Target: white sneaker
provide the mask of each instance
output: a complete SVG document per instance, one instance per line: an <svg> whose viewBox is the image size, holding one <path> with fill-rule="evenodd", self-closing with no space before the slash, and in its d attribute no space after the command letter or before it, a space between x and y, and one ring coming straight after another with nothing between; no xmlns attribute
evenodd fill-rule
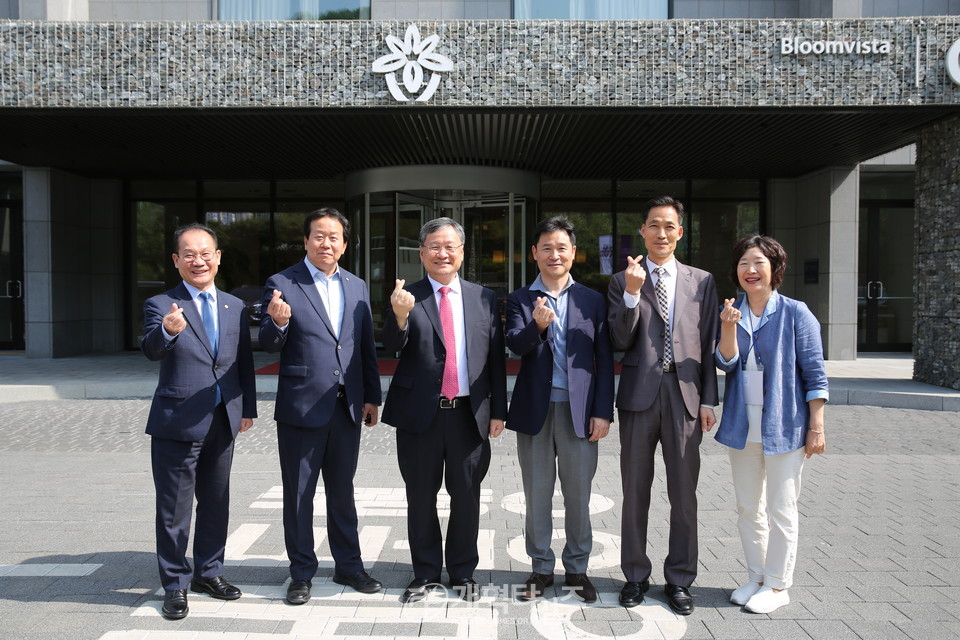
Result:
<svg viewBox="0 0 960 640"><path fill-rule="evenodd" d="M734 604L743 606L749 601L751 597L761 589L762 585L755 581L750 581L734 590L730 598L730 602Z"/></svg>
<svg viewBox="0 0 960 640"><path fill-rule="evenodd" d="M773 588L765 585L754 595L749 599L745 606L746 610L753 613L770 613L789 603L790 599L787 590L774 591Z"/></svg>

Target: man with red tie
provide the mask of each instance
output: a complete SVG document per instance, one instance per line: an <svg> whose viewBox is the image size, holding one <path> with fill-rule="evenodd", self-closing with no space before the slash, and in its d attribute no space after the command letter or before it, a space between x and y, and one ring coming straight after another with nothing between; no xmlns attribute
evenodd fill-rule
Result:
<svg viewBox="0 0 960 640"><path fill-rule="evenodd" d="M426 223L420 231L420 259L429 276L404 288L404 280L398 280L382 331L385 350L401 352L398 366L389 388L382 421L397 428L398 463L406 486L408 534L414 577L402 595L402 603L423 599L430 587L439 584L445 559L450 586L466 601L474 601L481 595L473 574L479 562L477 542L479 528L480 486L491 462L488 437L501 434L507 412L504 338L495 292L460 279L457 274L463 260L464 234L462 227L451 218L439 218ZM444 480L451 500L445 555L436 504L438 492Z"/></svg>

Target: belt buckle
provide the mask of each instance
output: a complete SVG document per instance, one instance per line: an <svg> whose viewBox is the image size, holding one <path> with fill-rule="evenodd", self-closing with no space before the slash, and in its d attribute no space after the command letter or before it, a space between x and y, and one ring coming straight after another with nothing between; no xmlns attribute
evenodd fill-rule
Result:
<svg viewBox="0 0 960 640"><path fill-rule="evenodd" d="M439 403L439 408L444 409L454 409L456 406L456 400L448 399L444 397L441 397Z"/></svg>
<svg viewBox="0 0 960 640"><path fill-rule="evenodd" d="M663 367L663 372L666 373L672 373L676 371L676 367L675 362L671 362Z"/></svg>

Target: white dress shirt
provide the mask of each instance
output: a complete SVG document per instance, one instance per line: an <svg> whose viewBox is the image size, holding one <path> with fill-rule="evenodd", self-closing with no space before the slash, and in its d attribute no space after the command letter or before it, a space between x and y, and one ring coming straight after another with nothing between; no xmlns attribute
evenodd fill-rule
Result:
<svg viewBox="0 0 960 640"><path fill-rule="evenodd" d="M458 397L469 396L469 383L465 337L465 321L461 282L458 276L449 284L443 285L428 276L428 280L433 288L435 300L439 311L441 296L439 292L440 287L447 286L452 290L447 295L454 322L454 329L456 345L456 351L458 386Z"/></svg>

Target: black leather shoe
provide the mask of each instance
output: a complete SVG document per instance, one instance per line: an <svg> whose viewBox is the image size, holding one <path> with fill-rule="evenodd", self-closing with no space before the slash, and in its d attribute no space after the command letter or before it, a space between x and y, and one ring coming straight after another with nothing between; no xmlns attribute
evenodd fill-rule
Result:
<svg viewBox="0 0 960 640"><path fill-rule="evenodd" d="M428 591L432 588L442 587L440 576L430 580L417 578L410 582L403 593L400 597L400 603L406 603L415 602L423 599L428 595Z"/></svg>
<svg viewBox="0 0 960 640"><path fill-rule="evenodd" d="M171 620L178 620L186 617L189 610L187 600L187 592L184 588L177 590L166 590L161 611L164 618Z"/></svg>
<svg viewBox="0 0 960 640"><path fill-rule="evenodd" d="M293 605L302 605L309 601L311 596L310 590L312 586L312 581L296 580L291 580L287 590L286 601Z"/></svg>
<svg viewBox="0 0 960 640"><path fill-rule="evenodd" d="M230 584L221 576L207 579L194 577L189 588L196 593L206 593L214 598L224 600L234 600L240 598L242 594L240 589Z"/></svg>
<svg viewBox="0 0 960 640"><path fill-rule="evenodd" d="M664 589L668 599L668 602L672 610L679 615L690 615L695 609L692 596L687 588L677 585L667 584Z"/></svg>
<svg viewBox="0 0 960 640"><path fill-rule="evenodd" d="M478 601L481 596L479 585L472 577L465 577L463 578L451 579L450 587L459 593L462 600L470 602Z"/></svg>
<svg viewBox="0 0 960 640"><path fill-rule="evenodd" d="M353 574L348 575L335 573L333 577L333 581L338 584L348 586L361 593L375 593L380 591L383 586L380 582L374 579L363 569Z"/></svg>
<svg viewBox="0 0 960 640"><path fill-rule="evenodd" d="M598 597L597 591L585 573L582 574L568 573L565 576L565 583L574 596L586 603L592 603L597 601Z"/></svg>
<svg viewBox="0 0 960 640"><path fill-rule="evenodd" d="M533 572L527 579L526 583L517 595L518 599L522 601L530 601L542 596L546 588L551 587L554 583L554 574L544 574Z"/></svg>
<svg viewBox="0 0 960 640"><path fill-rule="evenodd" d="M649 590L649 581L645 580L642 582L626 582L620 593L619 599L619 603L623 606L628 608L637 606L644 602L644 594Z"/></svg>

